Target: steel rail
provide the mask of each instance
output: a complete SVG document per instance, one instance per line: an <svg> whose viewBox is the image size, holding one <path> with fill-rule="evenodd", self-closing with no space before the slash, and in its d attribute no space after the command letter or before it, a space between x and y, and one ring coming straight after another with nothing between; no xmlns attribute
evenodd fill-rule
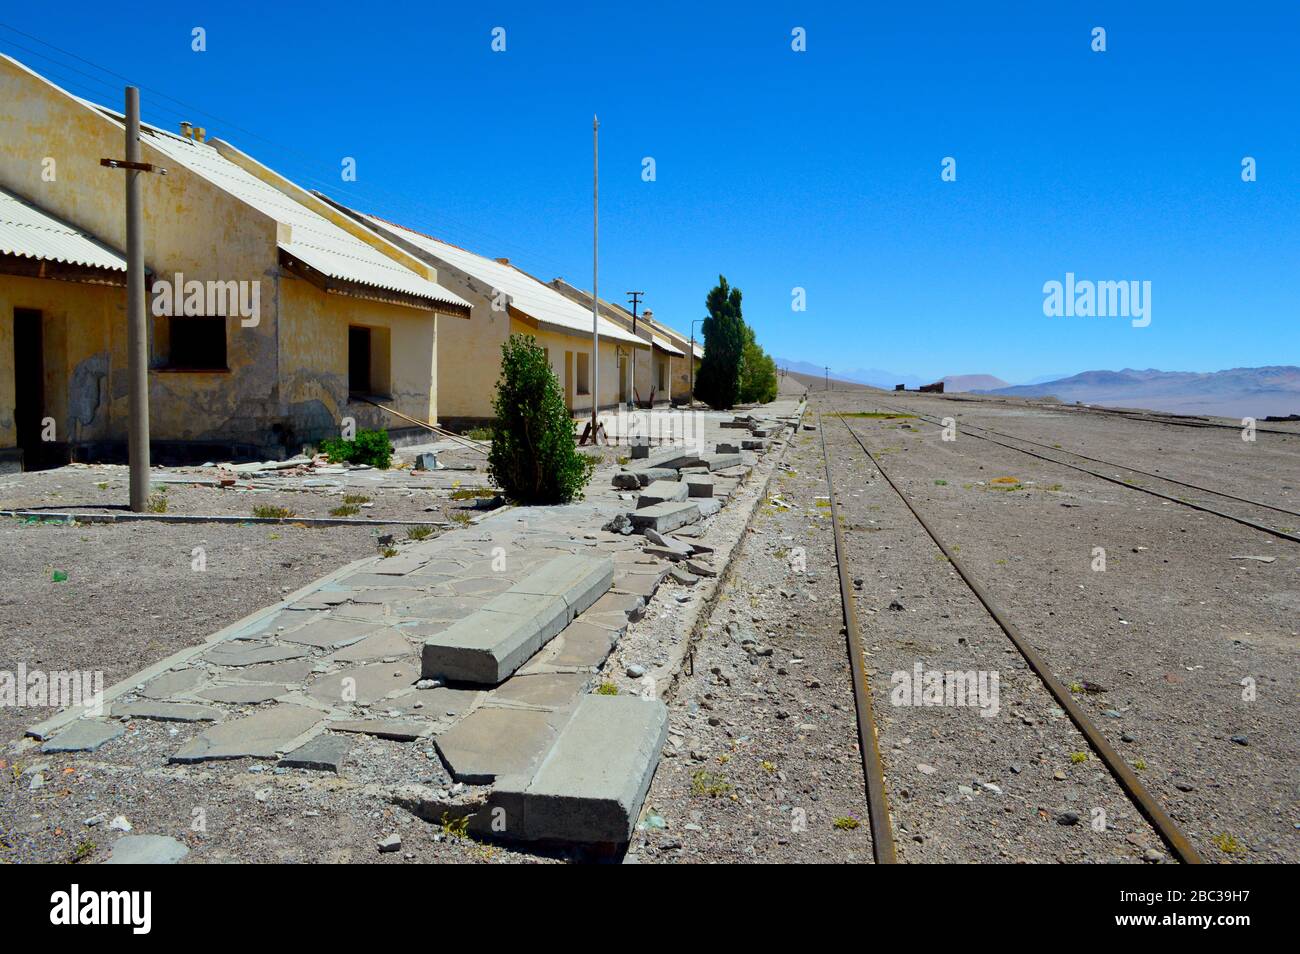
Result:
<svg viewBox="0 0 1300 954"><path fill-rule="evenodd" d="M1183 863L1198 864L1203 862L1187 838L1146 789L1133 771L1097 728L1067 690L1051 673L1047 664L950 547L943 540L880 463L843 415L837 415L858 445L917 520L994 620L1012 642L1033 671L1083 735L1119 784L1178 859Z"/></svg>
<svg viewBox="0 0 1300 954"><path fill-rule="evenodd" d="M1117 485L1138 491L1237 523L1290 542L1300 543L1300 536L1245 518L1135 484L1127 481L1059 460L979 434L971 434L971 436L1053 464L1078 471ZM913 415L932 424L943 426L942 421L937 421L925 414L911 409L903 409L881 403L881 406Z"/></svg>
<svg viewBox="0 0 1300 954"><path fill-rule="evenodd" d="M1240 502L1292 516L1300 517L1300 512L1295 511L1221 491L1107 460L1096 458L1074 451L1000 431L981 425L964 422L958 422L962 428L973 428L1014 440L1071 455L1089 461L1119 468L1127 471Z"/></svg>
<svg viewBox="0 0 1300 954"><path fill-rule="evenodd" d="M848 567L847 553L840 524L824 427L820 413L818 422L825 465L840 591L855 704L861 760L865 778L874 858L877 863L892 864L897 862L895 844L890 817L870 686L866 672L862 643Z"/></svg>

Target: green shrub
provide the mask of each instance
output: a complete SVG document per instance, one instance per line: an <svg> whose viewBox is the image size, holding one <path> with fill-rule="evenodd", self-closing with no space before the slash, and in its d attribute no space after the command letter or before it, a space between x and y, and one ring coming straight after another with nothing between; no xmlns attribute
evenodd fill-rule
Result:
<svg viewBox="0 0 1300 954"><path fill-rule="evenodd" d="M502 368L494 399L494 437L488 457L488 475L512 499L525 504L565 503L580 497L593 469L575 447L573 421L566 407L563 392L542 349L531 336L513 335L502 345Z"/></svg>
<svg viewBox="0 0 1300 954"><path fill-rule="evenodd" d="M394 448L385 429L375 430L362 429L357 431L353 440L338 438L327 439L321 443L320 449L332 463L366 464L379 469L389 469Z"/></svg>

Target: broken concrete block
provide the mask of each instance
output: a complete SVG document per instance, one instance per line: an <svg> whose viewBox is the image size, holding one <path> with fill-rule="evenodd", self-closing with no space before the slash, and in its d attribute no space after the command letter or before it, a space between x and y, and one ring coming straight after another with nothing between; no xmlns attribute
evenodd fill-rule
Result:
<svg viewBox="0 0 1300 954"><path fill-rule="evenodd" d="M632 472L623 471L614 473L612 480L612 486L617 489L628 490L633 490L638 489L641 485L640 480L637 474Z"/></svg>
<svg viewBox="0 0 1300 954"><path fill-rule="evenodd" d="M696 503L684 501L658 503L638 510L629 515L634 527L641 529L653 529L662 534L699 520L701 512Z"/></svg>
<svg viewBox="0 0 1300 954"><path fill-rule="evenodd" d="M711 472L713 472L740 465L743 460L738 452L736 453L716 453L712 455L705 455L702 459L703 464L708 467Z"/></svg>
<svg viewBox="0 0 1300 954"><path fill-rule="evenodd" d="M702 518L711 516L721 511L722 504L721 500L716 498L692 498L694 503L700 512Z"/></svg>
<svg viewBox="0 0 1300 954"><path fill-rule="evenodd" d="M714 496L714 482L712 478L707 476L691 476L683 478L683 482L686 486L689 498L710 498Z"/></svg>
<svg viewBox="0 0 1300 954"><path fill-rule="evenodd" d="M649 485L643 490L638 498L637 505L639 509L668 501L681 501L686 499L688 495L688 487L680 481L672 480L657 480Z"/></svg>
<svg viewBox="0 0 1300 954"><path fill-rule="evenodd" d="M413 469L419 471L431 471L439 469L441 466L438 460L436 452L423 452L416 455Z"/></svg>
<svg viewBox="0 0 1300 954"><path fill-rule="evenodd" d="M738 454L740 450L739 446L733 443L727 442L725 443L721 442L716 444L715 451L718 454Z"/></svg>
<svg viewBox="0 0 1300 954"><path fill-rule="evenodd" d="M749 450L758 452L762 452L766 451L771 441L763 439L746 439L741 441L741 446L743 450Z"/></svg>
<svg viewBox="0 0 1300 954"><path fill-rule="evenodd" d="M667 710L662 702L633 696L605 696L595 694L582 696L544 758L529 772L501 779L489 802L489 808L504 808L505 837L519 840L579 844L622 844L629 840L659 760L667 733Z"/></svg>
<svg viewBox="0 0 1300 954"><path fill-rule="evenodd" d="M654 467L647 467L632 471L638 479L638 487L645 487L656 480L676 480L679 474L674 468Z"/></svg>
<svg viewBox="0 0 1300 954"><path fill-rule="evenodd" d="M332 721L327 723L328 728L335 731L371 735L376 737L398 741L413 741L429 734L434 727L428 722L394 719Z"/></svg>
<svg viewBox="0 0 1300 954"><path fill-rule="evenodd" d="M283 757L278 763L279 767L294 768L339 773L342 765L353 744L352 740L344 737L322 733Z"/></svg>
<svg viewBox="0 0 1300 954"><path fill-rule="evenodd" d="M644 443L632 444L630 450L630 457L633 459L649 459L651 448L649 444Z"/></svg>
<svg viewBox="0 0 1300 954"><path fill-rule="evenodd" d="M575 556L556 558L488 602L484 607L425 640L422 656L422 676L482 684L499 684L611 587L614 568L611 558Z"/></svg>

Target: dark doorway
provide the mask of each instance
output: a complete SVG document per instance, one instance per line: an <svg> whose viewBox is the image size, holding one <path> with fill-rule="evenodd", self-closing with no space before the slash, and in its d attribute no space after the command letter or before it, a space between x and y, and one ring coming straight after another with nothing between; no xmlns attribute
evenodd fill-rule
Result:
<svg viewBox="0 0 1300 954"><path fill-rule="evenodd" d="M27 309L14 309L15 420L18 447L23 451L23 466L25 470L33 470L48 466L45 443L41 440L42 420L44 413L44 370L42 317L41 312Z"/></svg>
<svg viewBox="0 0 1300 954"><path fill-rule="evenodd" d="M366 395L371 393L371 337L369 328L350 326L348 330L348 387L350 393Z"/></svg>

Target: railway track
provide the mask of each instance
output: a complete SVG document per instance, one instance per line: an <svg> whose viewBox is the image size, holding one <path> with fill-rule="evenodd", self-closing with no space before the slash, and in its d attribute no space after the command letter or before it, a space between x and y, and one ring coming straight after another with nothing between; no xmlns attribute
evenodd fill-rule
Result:
<svg viewBox="0 0 1300 954"><path fill-rule="evenodd" d="M836 413L855 442L894 491L1034 673L1092 748L1116 782L1180 862L1197 865L1203 861L1186 837L1069 693L1053 676L1046 663L995 600L888 473L847 419ZM824 421L820 413L819 420L847 643L851 669L874 852L877 862L894 862L894 839L871 699L851 583L851 576L833 481L830 450L826 442Z"/></svg>
<svg viewBox="0 0 1300 954"><path fill-rule="evenodd" d="M981 434L970 432L967 428L999 433L977 425L961 424L961 428L972 436L1046 462L1087 474L1098 479L1147 494L1228 520L1290 542L1300 543L1300 535L1247 518L1149 488L1081 466L1063 461ZM1215 494L1262 508L1300 517L1300 513L1253 500L1132 468L1127 465L1106 461L1097 461L1105 464L1207 493ZM878 402L882 407L896 412L910 414L937 426L944 426L943 421L913 409L902 408ZM1054 447L1049 449L1091 460L1096 459ZM1034 444L1039 443L1004 434L1013 440Z"/></svg>

